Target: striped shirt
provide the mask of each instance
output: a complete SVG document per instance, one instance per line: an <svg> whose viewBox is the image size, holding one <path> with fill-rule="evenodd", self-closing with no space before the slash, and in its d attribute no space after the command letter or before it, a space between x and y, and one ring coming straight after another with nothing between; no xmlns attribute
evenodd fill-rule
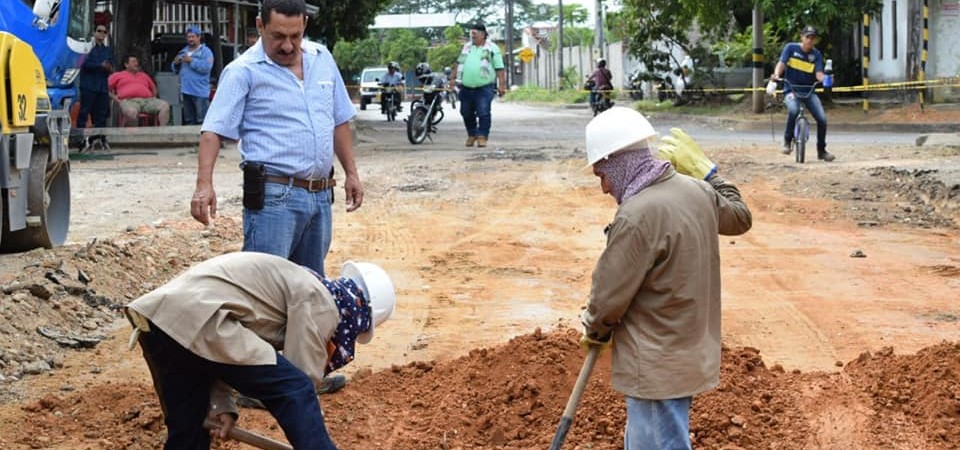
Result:
<svg viewBox="0 0 960 450"><path fill-rule="evenodd" d="M242 160L264 162L268 173L306 179L328 177L333 164L333 131L335 127L351 120L356 113L336 64L330 52L321 45L305 42L302 47L304 80L299 80L290 70L273 62L265 53L262 45L258 43L228 65L222 72L216 93L202 126L202 131L209 131L231 140L242 140Z"/></svg>
<svg viewBox="0 0 960 450"><path fill-rule="evenodd" d="M790 43L785 46L779 60L786 65L785 69L784 76L791 84L799 86L811 86L817 81L816 74L824 71L824 64L822 55L820 51L814 47L810 52L804 52L801 44L797 43ZM785 84L784 91L789 92L792 90L790 84ZM805 88L800 91L801 93L810 88Z"/></svg>

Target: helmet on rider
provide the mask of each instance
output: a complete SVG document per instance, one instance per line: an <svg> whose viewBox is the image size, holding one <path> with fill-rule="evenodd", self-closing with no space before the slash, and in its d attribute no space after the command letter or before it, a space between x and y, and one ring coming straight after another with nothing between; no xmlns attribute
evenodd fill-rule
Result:
<svg viewBox="0 0 960 450"><path fill-rule="evenodd" d="M347 261L342 265L341 275L354 281L363 292L372 310L372 323L370 328L365 332L358 335L357 342L364 344L368 343L372 340L374 333L374 328L380 325L390 318L394 311L396 302L394 286L388 274L380 267L372 263Z"/></svg>
<svg viewBox="0 0 960 450"><path fill-rule="evenodd" d="M421 77L419 76L427 75L431 73L431 70L429 64L425 62L421 62L416 66L415 71L416 76Z"/></svg>
<svg viewBox="0 0 960 450"><path fill-rule="evenodd" d="M392 61L394 62L389 62L387 67L389 71L390 69L398 71L400 70L400 66L398 62Z"/></svg>
<svg viewBox="0 0 960 450"><path fill-rule="evenodd" d="M656 131L647 119L640 113L630 108L622 107L613 107L594 117L586 126L586 150L589 167L618 151L630 148L657 135Z"/></svg>
<svg viewBox="0 0 960 450"><path fill-rule="evenodd" d="M596 64L598 68L602 68L606 67L607 62L606 61L604 58L599 58L596 60Z"/></svg>
<svg viewBox="0 0 960 450"><path fill-rule="evenodd" d="M443 68L443 73L448 76L451 75L452 71L451 67L448 66Z"/></svg>

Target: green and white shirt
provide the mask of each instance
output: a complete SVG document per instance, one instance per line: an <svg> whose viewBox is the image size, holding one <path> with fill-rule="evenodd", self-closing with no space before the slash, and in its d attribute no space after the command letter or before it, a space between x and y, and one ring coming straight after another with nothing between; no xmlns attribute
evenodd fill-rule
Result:
<svg viewBox="0 0 960 450"><path fill-rule="evenodd" d="M504 69L503 58L499 46L487 40L483 46L477 46L468 41L463 47L458 59L457 78L466 88L477 88L496 83L496 71Z"/></svg>

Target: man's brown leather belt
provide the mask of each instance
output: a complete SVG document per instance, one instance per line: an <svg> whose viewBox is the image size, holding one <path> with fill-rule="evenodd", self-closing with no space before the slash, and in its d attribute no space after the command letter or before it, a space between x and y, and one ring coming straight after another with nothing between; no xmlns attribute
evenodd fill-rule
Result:
<svg viewBox="0 0 960 450"><path fill-rule="evenodd" d="M266 176L264 181L271 183L288 184L305 189L310 192L317 192L330 189L336 186L336 180L331 178L311 179L298 179L290 177L270 176Z"/></svg>

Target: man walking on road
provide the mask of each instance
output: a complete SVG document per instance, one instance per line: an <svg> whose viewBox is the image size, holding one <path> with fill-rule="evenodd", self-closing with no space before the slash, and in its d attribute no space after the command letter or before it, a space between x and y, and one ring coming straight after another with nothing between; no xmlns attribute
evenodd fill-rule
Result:
<svg viewBox="0 0 960 450"><path fill-rule="evenodd" d="M244 250L281 256L324 275L324 261L332 240L333 156L337 156L344 170L347 213L362 206L363 191L354 159L350 121L356 113L337 67L328 49L318 45L302 45L307 20L304 0L264 0L257 26L261 35L261 45L252 47L223 70L216 95L202 127L196 186L191 203L191 215L203 224L210 224L216 213L217 196L213 188L213 172L222 139L242 140ZM344 386L345 377L338 375L328 379L321 392L332 392Z"/></svg>
<svg viewBox="0 0 960 450"><path fill-rule="evenodd" d="M453 75L450 81L450 89L454 88L458 82L463 86L459 89L460 109L467 133L466 146L471 148L475 144L479 147L486 147L491 125L491 105L495 92L501 96L506 92L506 75L502 56L499 48L495 43L487 41L487 33L484 24L476 24L471 27L470 34L471 40L464 45L456 63L452 70Z"/></svg>
<svg viewBox="0 0 960 450"><path fill-rule="evenodd" d="M650 123L638 111L616 106L596 116L586 127L586 147L588 159L604 193L612 195L620 207L606 230L607 244L594 269L589 301L581 318L585 329L581 342L585 345L612 346L612 387L626 396L627 417L625 450L690 449L689 412L693 396L719 385L721 342L720 326L721 312L720 260L718 234L739 235L751 229L752 217L737 188L719 177L716 167L703 153L698 144L677 128L660 151L670 162L653 158L647 143L656 133Z"/></svg>

